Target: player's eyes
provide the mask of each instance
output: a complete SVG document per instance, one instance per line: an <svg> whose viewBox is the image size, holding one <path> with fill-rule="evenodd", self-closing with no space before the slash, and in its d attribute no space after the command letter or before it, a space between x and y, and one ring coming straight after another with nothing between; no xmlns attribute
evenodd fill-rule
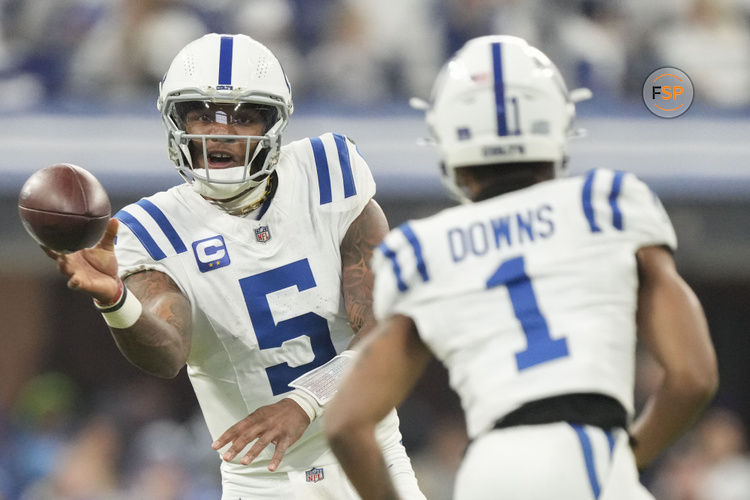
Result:
<svg viewBox="0 0 750 500"><path fill-rule="evenodd" d="M188 112L185 117L186 124L203 125L207 125L216 122L216 123L229 124L242 127L248 127L263 123L261 114L252 110L241 110L233 112L229 112L221 110L215 110L207 109L205 110L199 109Z"/></svg>
<svg viewBox="0 0 750 500"><path fill-rule="evenodd" d="M233 118L233 123L240 125L246 126L254 124L260 122L260 118L257 114L251 113L242 113L236 114Z"/></svg>
<svg viewBox="0 0 750 500"><path fill-rule="evenodd" d="M194 122L209 123L214 120L213 116L207 112L203 112L195 111L187 114L186 119L187 122Z"/></svg>

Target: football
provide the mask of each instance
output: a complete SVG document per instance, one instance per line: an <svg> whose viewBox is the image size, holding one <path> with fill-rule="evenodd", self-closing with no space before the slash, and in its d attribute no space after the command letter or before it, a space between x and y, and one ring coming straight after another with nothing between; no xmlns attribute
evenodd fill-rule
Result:
<svg viewBox="0 0 750 500"><path fill-rule="evenodd" d="M69 253L95 245L103 235L110 217L111 207L108 195L98 180L88 171L78 166L64 163L49 166L41 169L32 174L22 187L18 200L19 215L27 232L40 244L58 252Z"/></svg>

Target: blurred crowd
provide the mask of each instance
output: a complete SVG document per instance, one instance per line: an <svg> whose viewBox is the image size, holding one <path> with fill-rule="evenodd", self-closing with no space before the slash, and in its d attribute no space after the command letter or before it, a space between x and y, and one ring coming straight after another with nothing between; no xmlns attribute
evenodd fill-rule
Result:
<svg viewBox="0 0 750 500"><path fill-rule="evenodd" d="M220 495L217 454L210 448L211 438L197 409L181 416L176 413L174 382L139 376L118 387L104 387L95 394L85 394L68 375L57 372L44 372L26 382L14 406L0 420L0 500L213 500ZM750 500L750 455L745 427L735 411L717 406L705 412L697 424L653 466L645 472L642 479L658 500ZM457 398L447 388L446 375L438 365L433 365L400 410L402 433L422 489L430 500L450 500L457 468L468 443ZM659 381L661 368L652 359L640 356L636 404L641 404Z"/></svg>
<svg viewBox="0 0 750 500"><path fill-rule="evenodd" d="M0 110L29 109L52 100L69 99L95 104L145 102L144 96L155 97L157 84L177 50L187 42L207 32L244 32L267 44L281 60L292 82L295 98L314 103L335 103L364 107L404 101L412 95L427 96L431 80L441 63L470 37L492 33L514 34L526 38L553 57L571 86L589 86L601 99L638 100L645 77L656 68L675 65L692 78L698 99L711 106L736 109L750 105L750 0L633 0L626 2L593 0L378 0L215 0L208 2L197 0L0 0Z"/></svg>
<svg viewBox="0 0 750 500"><path fill-rule="evenodd" d="M24 386L16 402L0 421L0 499L7 500L208 500L220 497L218 467L219 457L210 447L211 439L202 417L196 407L193 415L178 419L174 412L175 394L164 381L141 376L120 387L103 387L95 393L85 394L69 375L58 372L44 372L30 379Z"/></svg>
<svg viewBox="0 0 750 500"><path fill-rule="evenodd" d="M645 76L660 66L676 66L692 77L697 99L717 108L750 110L750 0L631 0L623 3L610 0L199 0L0 0L0 112L40 109L65 112L69 103L100 108L114 105L154 107L157 84L175 53L187 42L207 32L247 33L264 43L281 59L292 83L295 99L312 107L336 104L368 109L406 101L411 95L426 96L439 65L469 38L494 32L525 37L555 59L571 87L588 85L598 97L614 101L639 101ZM84 391L68 374L46 371L27 381L9 408L0 408L0 500L214 499L219 495L218 456L210 448L211 439L193 401L194 413L174 411L176 396L168 383L140 375L118 387L103 386L96 394ZM750 500L750 458L745 427L732 408L713 408L643 479L660 500ZM467 443L459 406L435 379L445 375L439 371L426 378L401 410L403 434L422 488L430 499L449 499L455 470ZM650 392L660 376L646 359L640 364L641 395Z"/></svg>

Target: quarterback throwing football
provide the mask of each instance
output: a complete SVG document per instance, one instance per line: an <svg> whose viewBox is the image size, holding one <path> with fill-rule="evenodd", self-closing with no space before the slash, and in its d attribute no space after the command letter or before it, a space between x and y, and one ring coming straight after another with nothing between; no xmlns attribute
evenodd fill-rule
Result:
<svg viewBox="0 0 750 500"><path fill-rule="evenodd" d="M348 137L331 133L281 146L281 138L293 109L290 85L278 60L266 47L247 36L209 34L187 45L175 57L161 84L158 105L166 128L169 154L186 183L140 200L117 213L99 246L68 255L52 255L69 279L69 286L93 295L123 355L144 371L162 377L173 377L185 366L220 456L224 498L353 499L358 498L327 445L319 416L347 356L341 352L372 327L372 274L368 265L374 248L389 229L382 211L373 199L375 184L365 161ZM402 444L395 411L379 425L379 442L403 498L423 499Z"/></svg>

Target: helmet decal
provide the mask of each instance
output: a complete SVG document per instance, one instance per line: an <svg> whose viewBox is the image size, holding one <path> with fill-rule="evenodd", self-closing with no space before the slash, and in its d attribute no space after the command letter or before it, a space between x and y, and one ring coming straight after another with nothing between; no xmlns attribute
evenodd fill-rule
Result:
<svg viewBox="0 0 750 500"><path fill-rule="evenodd" d="M219 70L217 90L232 90L232 71L233 45L234 39L230 36L222 36L220 44Z"/></svg>

